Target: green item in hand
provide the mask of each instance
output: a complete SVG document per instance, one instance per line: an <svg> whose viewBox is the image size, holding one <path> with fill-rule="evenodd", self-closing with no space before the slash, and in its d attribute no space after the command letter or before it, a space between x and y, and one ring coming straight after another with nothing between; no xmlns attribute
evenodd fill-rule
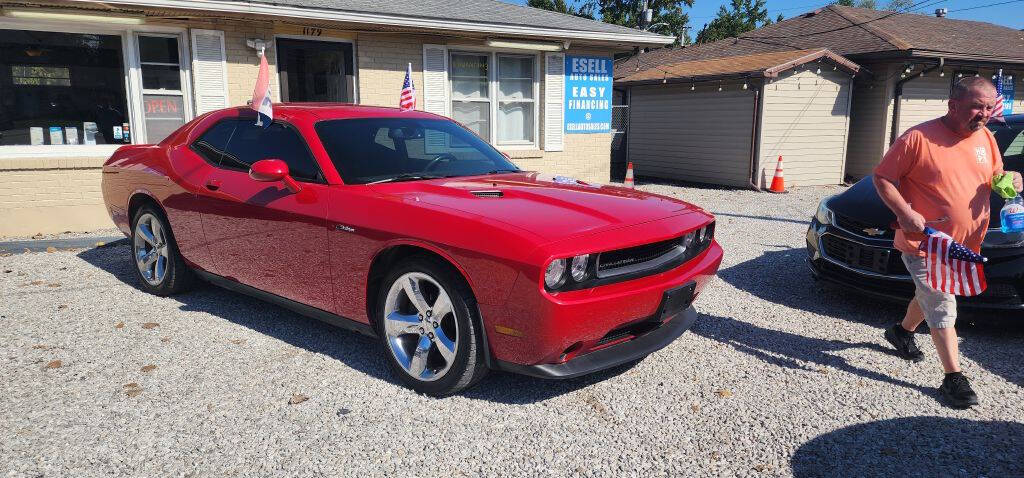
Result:
<svg viewBox="0 0 1024 478"><path fill-rule="evenodd" d="M1016 197L1017 193L1013 184L1013 175L1009 173L1004 173L1002 174L993 176L991 185L992 189L1005 199L1010 199Z"/></svg>

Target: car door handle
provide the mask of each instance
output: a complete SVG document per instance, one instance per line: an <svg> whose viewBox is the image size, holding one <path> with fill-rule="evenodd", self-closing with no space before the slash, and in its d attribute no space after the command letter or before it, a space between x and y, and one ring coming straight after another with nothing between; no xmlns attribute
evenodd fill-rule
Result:
<svg viewBox="0 0 1024 478"><path fill-rule="evenodd" d="M212 191L216 191L220 188L222 184L221 180L218 180L214 179L212 180L208 180L205 185L206 188Z"/></svg>

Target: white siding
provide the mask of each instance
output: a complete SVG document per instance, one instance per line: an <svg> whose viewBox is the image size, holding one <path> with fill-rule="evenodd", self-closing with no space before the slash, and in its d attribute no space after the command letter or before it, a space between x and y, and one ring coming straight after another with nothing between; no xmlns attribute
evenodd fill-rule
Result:
<svg viewBox="0 0 1024 478"><path fill-rule="evenodd" d="M870 88L868 83L857 85L853 99L854 103L851 121L851 136L848 149L847 174L855 179L869 175L889 147L893 100L895 85L900 79L901 64L867 66L875 75L874 88ZM916 125L942 116L946 113L948 97L954 78L954 68L946 67L944 76L939 76L938 72L933 72L905 83L901 103L900 121L897 136ZM1024 83L1018 73L1014 79L1016 89L1014 113L1024 113L1024 96L1020 93ZM987 68L979 70L979 74L991 78L995 71ZM918 69L925 67L918 64Z"/></svg>
<svg viewBox="0 0 1024 478"><path fill-rule="evenodd" d="M876 79L867 81L857 81L854 88L846 164L846 174L855 180L871 174L888 147L889 127L888 120L891 114L892 80L886 83L885 79L890 75L891 65L865 65L874 74Z"/></svg>
<svg viewBox="0 0 1024 478"><path fill-rule="evenodd" d="M760 154L761 180L770 185L779 157L783 156L786 187L838 184L843 182L848 125L851 79L849 74L826 67L818 75L816 63L805 69L790 70L765 87Z"/></svg>
<svg viewBox="0 0 1024 478"><path fill-rule="evenodd" d="M744 91L738 84L723 85L723 91L717 91L717 85L711 86L704 84L691 91L689 85L657 85L631 88L629 137L627 141L628 160L633 162L635 174L644 176L742 187L749 185L750 142L754 101L753 88Z"/></svg>
<svg viewBox="0 0 1024 478"><path fill-rule="evenodd" d="M952 83L950 73L941 78L937 72L933 72L924 77L916 78L904 84L901 99L899 126L897 130L897 137L901 135L908 129L922 123L945 115L948 109L948 99Z"/></svg>

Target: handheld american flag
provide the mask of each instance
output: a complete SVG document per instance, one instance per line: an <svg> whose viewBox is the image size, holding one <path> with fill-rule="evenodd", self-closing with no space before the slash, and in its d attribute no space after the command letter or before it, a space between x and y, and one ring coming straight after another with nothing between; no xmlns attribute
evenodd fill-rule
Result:
<svg viewBox="0 0 1024 478"><path fill-rule="evenodd" d="M989 121L999 121L1005 123L1004 111L1005 93L1004 77L1000 68L996 81L996 88L997 94L996 103L994 106L992 114Z"/></svg>
<svg viewBox="0 0 1024 478"><path fill-rule="evenodd" d="M414 110L416 106L415 88L411 74L411 63L409 63L400 96L399 106L401 111L405 111Z"/></svg>
<svg viewBox="0 0 1024 478"><path fill-rule="evenodd" d="M924 231L927 237L921 242L920 249L926 253L925 259L927 267L927 282L934 289L946 293L963 296L973 296L981 294L987 286L982 265L987 259L975 253L961 244L955 241L948 235L927 226Z"/></svg>
<svg viewBox="0 0 1024 478"><path fill-rule="evenodd" d="M258 115L256 125L268 127L273 120L272 104L269 87L269 66L264 52L261 56L259 70L251 104L251 108L257 111Z"/></svg>

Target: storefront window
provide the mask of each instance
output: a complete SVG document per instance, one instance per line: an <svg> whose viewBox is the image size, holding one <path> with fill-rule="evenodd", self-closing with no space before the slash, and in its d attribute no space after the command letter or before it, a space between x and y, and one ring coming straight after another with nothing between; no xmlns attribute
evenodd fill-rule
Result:
<svg viewBox="0 0 1024 478"><path fill-rule="evenodd" d="M458 52L451 54L450 63L451 96L452 100L451 109L452 118L462 123L488 141L500 145L512 145L529 146L535 144L536 106L536 55L526 55Z"/></svg>
<svg viewBox="0 0 1024 478"><path fill-rule="evenodd" d="M490 113L491 109L489 79L489 55L469 54L453 54L451 60L452 118L469 128L486 140L490 141Z"/></svg>
<svg viewBox="0 0 1024 478"><path fill-rule="evenodd" d="M498 55L498 92L499 106L497 122L499 143L532 143L534 130L534 56L516 56Z"/></svg>
<svg viewBox="0 0 1024 478"><path fill-rule="evenodd" d="M143 116L146 132L146 142L157 143L185 123L184 95L182 84L178 37L174 36L162 36L140 35L138 39L140 65L143 90Z"/></svg>
<svg viewBox="0 0 1024 478"><path fill-rule="evenodd" d="M114 35L82 34L0 29L0 145L67 145L122 144L131 143L121 37Z"/></svg>

